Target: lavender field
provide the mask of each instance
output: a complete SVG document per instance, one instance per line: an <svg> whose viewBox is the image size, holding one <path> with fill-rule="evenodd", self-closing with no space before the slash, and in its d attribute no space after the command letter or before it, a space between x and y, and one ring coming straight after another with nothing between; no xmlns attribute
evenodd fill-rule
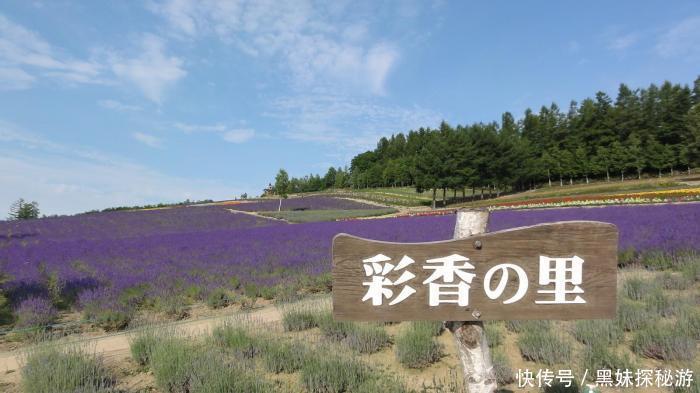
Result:
<svg viewBox="0 0 700 393"><path fill-rule="evenodd" d="M109 310L128 313L139 307L162 300L182 298L185 294L194 300L201 300L217 289L255 284L260 289L286 285L293 286L309 277L317 277L330 271L330 247L332 237L341 232L386 241L412 242L448 239L452 236L455 216L406 217L383 219L291 224L230 211L228 206L205 206L143 211L125 211L26 221L0 222L0 267L11 278L3 286L16 310L38 304L46 308L43 298L82 310ZM572 220L596 220L614 223L620 228L620 249L673 251L700 248L700 203L678 205L628 206L493 212L489 226L491 231L551 221Z"/></svg>
<svg viewBox="0 0 700 393"><path fill-rule="evenodd" d="M381 209L384 207L346 199L322 196L310 196L308 197L301 197L286 199L282 199L281 210L285 211L294 210L350 210L373 209ZM267 199L265 200L258 200L230 205L228 207L235 210L255 212L266 211L277 211L280 206L280 201L277 199Z"/></svg>

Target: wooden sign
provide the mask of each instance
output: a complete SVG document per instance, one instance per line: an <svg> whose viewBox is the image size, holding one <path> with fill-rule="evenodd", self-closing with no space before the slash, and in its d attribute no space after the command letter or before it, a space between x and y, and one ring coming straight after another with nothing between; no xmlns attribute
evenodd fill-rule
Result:
<svg viewBox="0 0 700 393"><path fill-rule="evenodd" d="M543 224L483 234L455 240L421 243L396 243L368 240L341 233L333 239L333 316L338 320L380 321L429 320L457 321L543 319L591 319L614 318L616 310L616 284L618 231L613 224L588 221L573 221Z"/></svg>

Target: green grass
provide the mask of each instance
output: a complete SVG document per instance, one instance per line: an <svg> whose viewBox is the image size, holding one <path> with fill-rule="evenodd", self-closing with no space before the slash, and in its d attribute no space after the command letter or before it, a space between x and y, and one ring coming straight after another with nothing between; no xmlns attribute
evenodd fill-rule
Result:
<svg viewBox="0 0 700 393"><path fill-rule="evenodd" d="M346 210L313 210L291 211L272 211L258 213L264 216L280 219L295 223L317 222L324 221L331 221L355 218L380 216L394 213L398 210L391 208L385 208L381 209L368 209Z"/></svg>
<svg viewBox="0 0 700 393"><path fill-rule="evenodd" d="M132 358L141 366L145 366L149 365L152 354L155 348L164 336L163 334L157 334L153 328L146 328L136 332L133 336L130 337L130 350Z"/></svg>
<svg viewBox="0 0 700 393"><path fill-rule="evenodd" d="M492 349L491 354L493 367L497 382L499 386L504 386L514 382L515 380L515 374L509 361L507 357L503 351L499 349Z"/></svg>
<svg viewBox="0 0 700 393"><path fill-rule="evenodd" d="M101 358L87 353L76 347L59 348L54 346L47 346L34 350L28 354L25 365L21 372L21 383L23 392L32 393L77 392L105 393L114 391L115 380L111 374L104 366Z"/></svg>
<svg viewBox="0 0 700 393"><path fill-rule="evenodd" d="M293 342L270 339L267 343L263 352L263 363L268 371L274 373L293 373L300 370L310 355L308 348L304 344L295 341Z"/></svg>
<svg viewBox="0 0 700 393"><path fill-rule="evenodd" d="M438 343L434 337L434 330L427 329L419 324L413 323L409 323L409 325L403 328L397 336L395 344L395 351L398 361L407 368L423 368L440 360L443 355L443 350L442 345Z"/></svg>
<svg viewBox="0 0 700 393"><path fill-rule="evenodd" d="M390 345L390 338L384 329L383 325L367 323L368 324L358 324L348 332L345 341L349 348L357 352L367 354L374 353L389 345Z"/></svg>
<svg viewBox="0 0 700 393"><path fill-rule="evenodd" d="M665 360L691 360L695 357L696 343L690 332L685 331L682 326L662 326L657 323L649 326L636 332L632 342L632 348L634 352L644 357Z"/></svg>
<svg viewBox="0 0 700 393"><path fill-rule="evenodd" d="M226 323L215 328L212 333L212 340L216 346L232 351L237 357L247 359L253 358L260 353L264 345L263 340L260 338L251 334L247 329L242 326L230 323Z"/></svg>
<svg viewBox="0 0 700 393"><path fill-rule="evenodd" d="M318 321L320 314L319 312L308 307L294 307L283 311L282 316L282 324L285 331L301 331L310 329L318 326Z"/></svg>
<svg viewBox="0 0 700 393"><path fill-rule="evenodd" d="M514 333L518 333L522 332L526 330L549 329L551 325L551 322L547 320L529 320L525 321L515 320L510 320L505 322L505 326L507 330Z"/></svg>
<svg viewBox="0 0 700 393"><path fill-rule="evenodd" d="M580 320L575 323L573 332L575 338L583 344L592 345L598 345L603 346L614 345L623 339L623 332L620 325L611 320Z"/></svg>
<svg viewBox="0 0 700 393"><path fill-rule="evenodd" d="M496 347L502 344L504 340L504 338L500 322L488 321L484 323L484 330L489 347Z"/></svg>
<svg viewBox="0 0 700 393"><path fill-rule="evenodd" d="M301 369L301 380L302 384L307 391L311 393L326 393L355 392L359 390L358 387L367 383L375 377L369 367L359 360L349 357L339 355L329 354L325 356L314 356L305 362Z"/></svg>
<svg viewBox="0 0 700 393"><path fill-rule="evenodd" d="M572 349L571 344L561 336L555 333L550 329L525 329L519 334L517 342L521 354L524 359L548 365L563 364L570 362Z"/></svg>
<svg viewBox="0 0 700 393"><path fill-rule="evenodd" d="M623 298L619 299L616 319L616 323L625 331L634 331L646 327L653 319L652 315L648 312L647 307L644 303Z"/></svg>

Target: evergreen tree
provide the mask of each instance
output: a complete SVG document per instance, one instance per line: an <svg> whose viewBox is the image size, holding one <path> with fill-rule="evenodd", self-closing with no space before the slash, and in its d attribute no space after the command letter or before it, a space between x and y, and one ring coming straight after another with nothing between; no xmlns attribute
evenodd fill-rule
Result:
<svg viewBox="0 0 700 393"><path fill-rule="evenodd" d="M9 215L9 220L23 220L34 219L38 218L40 214L39 207L38 203L34 201L32 202L27 202L22 198L20 198L11 205Z"/></svg>

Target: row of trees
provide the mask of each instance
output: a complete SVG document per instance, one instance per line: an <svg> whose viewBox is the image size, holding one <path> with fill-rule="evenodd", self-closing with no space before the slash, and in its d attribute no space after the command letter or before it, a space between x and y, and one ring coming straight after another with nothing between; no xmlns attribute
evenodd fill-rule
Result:
<svg viewBox="0 0 700 393"><path fill-rule="evenodd" d="M312 175L298 180L299 188L290 192L314 191L338 186L338 173L342 173L341 187L415 186L418 191L432 190L434 198L437 190L453 190L455 195L466 188L486 190L495 192L524 190L544 183L550 185L555 182L561 185L578 180L588 182L592 177L609 180L614 177L624 180L627 175L640 178L645 174L660 176L662 172L689 169L700 164L700 76L691 87L665 82L660 86L653 84L646 88L634 90L621 83L614 102L605 92L598 92L594 98L586 98L580 103L572 101L564 112L555 104L541 107L537 113L527 108L522 119L516 120L510 112L503 113L500 122L452 126L444 122L436 129L424 128L381 138L375 149L359 154L352 159L349 170L334 169L324 176Z"/></svg>
<svg viewBox="0 0 700 393"><path fill-rule="evenodd" d="M298 178L293 177L289 179L287 172L282 169L278 172L277 176L284 172L283 176L287 176L286 182L287 186L286 191L290 193L314 192L329 189L352 188L351 176L348 169L339 167L330 167L324 176L313 174ZM276 179L275 185L270 184L267 189L264 190L263 194L280 194Z"/></svg>

